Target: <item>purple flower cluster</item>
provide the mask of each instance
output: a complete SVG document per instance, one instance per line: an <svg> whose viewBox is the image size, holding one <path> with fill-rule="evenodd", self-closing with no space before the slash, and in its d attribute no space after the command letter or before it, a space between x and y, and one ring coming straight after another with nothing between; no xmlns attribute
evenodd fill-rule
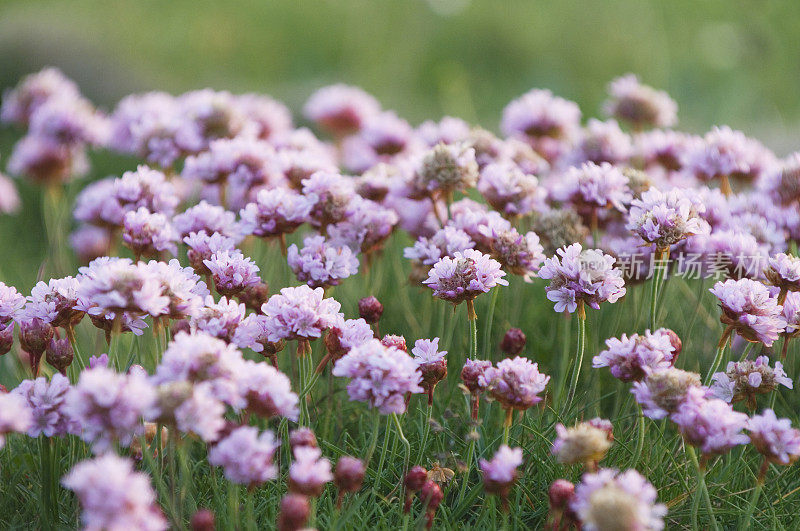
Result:
<svg viewBox="0 0 800 531"><path fill-rule="evenodd" d="M427 279L422 282L433 290L433 295L455 305L465 301L470 301L482 293L487 293L494 287L498 285L509 285L503 277L507 274L501 270L500 263L483 253L474 249L466 249L462 252L457 252L451 257L444 257L434 264Z"/></svg>
<svg viewBox="0 0 800 531"><path fill-rule="evenodd" d="M607 349L601 352L592 359L594 368L609 367L613 376L625 382L638 381L642 379L652 370L669 368L673 365L676 357L672 337L669 330L663 328L652 332L648 329L643 336L632 334L629 338L625 333L619 338L611 338L606 340Z"/></svg>
<svg viewBox="0 0 800 531"><path fill-rule="evenodd" d="M580 244L576 243L557 251L557 256L545 259L538 276L551 282L546 288L547 298L555 303L555 311L560 312L566 311L571 313L576 311L579 301L597 310L601 302L615 302L626 293L621 271L613 267L615 259L597 249L584 250Z"/></svg>
<svg viewBox="0 0 800 531"><path fill-rule="evenodd" d="M538 371L538 364L518 356L512 359L508 358L497 363L496 367L489 367L479 376L478 381L494 399L501 403L503 407L507 409L526 410L542 400L539 394L543 392L551 377Z"/></svg>
<svg viewBox="0 0 800 531"><path fill-rule="evenodd" d="M770 347L787 324L782 315L782 309L777 300L763 284L747 278L737 280L728 280L716 283L710 290L719 300L722 311L721 319L722 323L730 327L747 341L761 343Z"/></svg>
<svg viewBox="0 0 800 531"><path fill-rule="evenodd" d="M326 287L337 285L341 280L358 273L359 260L348 246L336 246L322 236L310 236L304 239L302 250L293 244L289 247L287 258L289 266L301 282L306 282L311 288Z"/></svg>

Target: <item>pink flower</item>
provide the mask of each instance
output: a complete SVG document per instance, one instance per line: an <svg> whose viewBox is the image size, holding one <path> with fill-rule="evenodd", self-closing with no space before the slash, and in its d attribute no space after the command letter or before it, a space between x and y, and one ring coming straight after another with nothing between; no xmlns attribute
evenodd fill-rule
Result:
<svg viewBox="0 0 800 531"><path fill-rule="evenodd" d="M262 307L262 311L269 320L267 324L269 341L276 342L285 339L314 339L322 336L323 331L335 325L341 317L340 310L340 304L332 298L325 298L322 288L312 289L305 285L296 287L289 287L281 289L280 293L272 296Z"/></svg>
<svg viewBox="0 0 800 531"><path fill-rule="evenodd" d="M607 115L629 122L635 127L654 127L661 128L674 126L677 122L677 104L671 99L667 93L642 84L634 74L627 74L613 80L609 85L609 98L602 107Z"/></svg>
<svg viewBox="0 0 800 531"><path fill-rule="evenodd" d="M211 465L222 467L226 478L232 482L252 486L259 485L276 478L278 471L273 461L273 457L280 443L275 437L271 431L265 431L259 434L257 428L248 425L237 428L211 448L208 453L208 460Z"/></svg>
<svg viewBox="0 0 800 531"><path fill-rule="evenodd" d="M296 244L291 245L288 250L287 259L289 266L301 282L306 282L311 288L337 286L341 280L358 273L359 262L357 257L348 246L339 246L332 242L326 240L324 236L309 236L304 239L303 248L299 250Z"/></svg>
<svg viewBox="0 0 800 531"><path fill-rule="evenodd" d="M85 529L93 531L104 529L138 529L146 531L158 531L167 529L168 525L160 510L148 476L141 472L134 472L132 461L112 454L79 462L62 480L62 485L75 492L82 509L81 516Z"/></svg>
<svg viewBox="0 0 800 531"><path fill-rule="evenodd" d="M498 285L507 286L508 282L502 278L506 273L501 270L500 263L485 254L473 249L467 249L462 252L456 252L453 257L443 257L432 268L427 279L422 282L432 289L434 296L455 304L474 299L480 294L489 292L492 288Z"/></svg>
<svg viewBox="0 0 800 531"><path fill-rule="evenodd" d="M508 409L526 410L542 400L539 394L544 390L551 377L539 372L537 363L533 363L527 359L518 356L512 359L508 358L498 362L496 367L487 368L478 381L487 388L490 395Z"/></svg>
<svg viewBox="0 0 800 531"><path fill-rule="evenodd" d="M790 419L778 419L772 409L766 409L759 415L755 415L747 420L746 429L750 434L750 438L756 449L770 461L776 464L787 465L792 463L800 457L800 430L792 428Z"/></svg>
<svg viewBox="0 0 800 531"><path fill-rule="evenodd" d="M330 460L321 456L320 448L309 446L299 446L293 449L295 460L289 468L289 487L290 491L309 496L318 496L322 494L325 484L333 480Z"/></svg>
<svg viewBox="0 0 800 531"><path fill-rule="evenodd" d="M730 279L723 282L718 282L709 290L719 299L722 312L720 319L725 325L730 326L741 336L748 341L763 343L770 347L787 324L781 313L781 307L765 285L750 279L744 278L739 280Z"/></svg>
<svg viewBox="0 0 800 531"><path fill-rule="evenodd" d="M715 455L724 453L734 446L749 443L749 438L741 432L747 422L747 415L734 411L728 403L715 398L706 398L706 391L698 387L690 387L687 391L686 398L671 416L671 420L677 424L679 430L687 443L698 447L704 455Z"/></svg>
<svg viewBox="0 0 800 531"><path fill-rule="evenodd" d="M675 348L672 343L672 338L664 328L651 332L647 330L643 336L634 333L629 337L624 333L620 339L610 338L606 340L607 349L601 352L593 358L593 368L609 367L613 376L625 382L641 380L650 370L670 368L674 363L674 354Z"/></svg>

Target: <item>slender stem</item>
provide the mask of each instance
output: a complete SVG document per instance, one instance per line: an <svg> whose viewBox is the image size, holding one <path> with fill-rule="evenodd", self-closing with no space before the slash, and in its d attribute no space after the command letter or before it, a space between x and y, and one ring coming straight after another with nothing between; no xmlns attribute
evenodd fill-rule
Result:
<svg viewBox="0 0 800 531"><path fill-rule="evenodd" d="M475 312L473 300L467 300L467 306L468 318L470 329L470 359L475 360L477 357L477 316Z"/></svg>
<svg viewBox="0 0 800 531"><path fill-rule="evenodd" d="M635 469L638 466L642 453L646 436L646 431L647 427L645 417L644 417L641 405L637 405L637 431L638 435L636 447L633 460L631 467Z"/></svg>
<svg viewBox="0 0 800 531"><path fill-rule="evenodd" d="M570 314L562 314L560 317L560 332L562 340L562 346L561 359L559 363L559 384L555 391L554 403L560 403L561 395L567 382L568 376L571 337L571 327L572 319Z"/></svg>
<svg viewBox="0 0 800 531"><path fill-rule="evenodd" d="M504 425L503 444L508 445L510 436L510 429L513 422L513 417L514 409L509 407L505 411L505 416Z"/></svg>
<svg viewBox="0 0 800 531"><path fill-rule="evenodd" d="M714 373L716 373L720 366L724 357L724 355L728 340L732 332L732 328L729 325L725 330L719 343L715 357L703 383L707 387L710 383Z"/></svg>
<svg viewBox="0 0 800 531"><path fill-rule="evenodd" d="M750 352L753 347L754 343L748 341L743 351L739 361L743 361L749 357Z"/></svg>
<svg viewBox="0 0 800 531"><path fill-rule="evenodd" d="M410 444L406 437L405 437L399 417L397 413L392 413L391 416L394 424L397 431L398 436L405 447L405 457L403 473L404 475L408 470L410 459L410 455L411 449Z"/></svg>
<svg viewBox="0 0 800 531"><path fill-rule="evenodd" d="M669 248L656 250L654 268L655 266L654 277L651 283L651 298L650 327L652 331L656 330L657 326L657 321L658 305L661 287L666 272L667 262L669 255Z"/></svg>
<svg viewBox="0 0 800 531"><path fill-rule="evenodd" d="M426 408L425 420L425 424L423 427L423 435L422 442L420 446L420 456L425 455L428 439L430 434L430 430L432 415L433 406L429 404Z"/></svg>
<svg viewBox="0 0 800 531"><path fill-rule="evenodd" d="M466 492L469 482L469 478L473 463L476 444L476 439L471 437L468 445L465 463L466 468L460 490L458 499L459 503L463 498Z"/></svg>
<svg viewBox="0 0 800 531"><path fill-rule="evenodd" d="M491 339L491 332L493 324L494 315L498 297L499 289L496 288L492 290L492 294L484 332L484 340L483 359L488 359Z"/></svg>
<svg viewBox="0 0 800 531"><path fill-rule="evenodd" d="M700 465L694 449L691 445L686 445L686 450L696 470L697 474L698 487L695 493L695 506L699 505L697 497L702 496L705 503L708 515L711 521L711 526L715 531L719 528L714 515L713 509L705 480L706 471L704 467ZM692 517L692 528L697 530L697 510L693 506Z"/></svg>
<svg viewBox="0 0 800 531"><path fill-rule="evenodd" d="M387 449L389 445L389 441L391 429L390 422L391 424L391 419L387 417L387 422L385 430L384 439L378 466L375 483L373 486L373 491L377 491L377 488L381 480L384 465L386 456Z"/></svg>
<svg viewBox="0 0 800 531"><path fill-rule="evenodd" d="M742 524L739 528L742 529L749 529L751 521L765 481L765 477L768 470L769 462L764 458L753 490L748 505Z"/></svg>
<svg viewBox="0 0 800 531"><path fill-rule="evenodd" d="M300 413L299 424L306 426L310 423L310 416L308 406L307 396L310 391L310 380L313 367L309 367L309 362L314 363L311 359L310 344L305 340L299 340L297 344L297 353L299 369L300 391L299 399L300 401Z"/></svg>
<svg viewBox="0 0 800 531"><path fill-rule="evenodd" d="M584 303L581 299L578 303L577 315L578 317L578 340L576 358L568 392L565 403L563 412L568 411L575 394L584 356L586 337L586 320Z"/></svg>
<svg viewBox="0 0 800 531"><path fill-rule="evenodd" d="M51 529L56 525L51 519L52 504L55 497L52 488L53 483L51 478L52 470L50 443L46 437L40 435L39 442L39 447L41 483L41 518L40 522L43 529Z"/></svg>
<svg viewBox="0 0 800 531"><path fill-rule="evenodd" d="M380 416L377 411L373 410L372 413L372 433L367 453L364 459L364 464L365 468L368 468L371 458L374 453L376 447L379 430Z"/></svg>

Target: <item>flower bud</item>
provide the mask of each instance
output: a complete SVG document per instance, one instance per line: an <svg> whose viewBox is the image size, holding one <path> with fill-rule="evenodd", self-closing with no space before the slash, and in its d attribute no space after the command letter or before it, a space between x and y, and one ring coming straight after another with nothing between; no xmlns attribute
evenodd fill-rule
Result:
<svg viewBox="0 0 800 531"><path fill-rule="evenodd" d="M383 306L375 296L369 296L359 300L358 304L359 314L368 324L376 324L380 319L384 310Z"/></svg>
<svg viewBox="0 0 800 531"><path fill-rule="evenodd" d="M514 356L520 354L524 349L526 342L526 337L522 330L515 328L510 328L504 336L500 344L500 350L509 356Z"/></svg>
<svg viewBox="0 0 800 531"><path fill-rule="evenodd" d="M46 351L46 359L47 363L57 370L63 375L66 375L66 371L72 362L74 355L72 347L68 339L60 339L52 338L48 344Z"/></svg>
<svg viewBox="0 0 800 531"><path fill-rule="evenodd" d="M290 446L293 452L296 448L305 446L310 447L317 448L318 446L317 440L315 435L311 429L306 427L300 427L290 433Z"/></svg>
<svg viewBox="0 0 800 531"><path fill-rule="evenodd" d="M467 360L461 372L461 378L464 384L472 394L477 394L485 390L485 386L480 383L480 378L488 368L492 366L491 362L484 360Z"/></svg>
<svg viewBox="0 0 800 531"><path fill-rule="evenodd" d="M205 509L200 509L192 516L190 524L192 531L215 531L215 515L211 510Z"/></svg>
<svg viewBox="0 0 800 531"><path fill-rule="evenodd" d="M411 491L419 491L423 486L427 480L427 471L423 466L416 465L411 468L405 477L404 482L406 488Z"/></svg>
<svg viewBox="0 0 800 531"><path fill-rule="evenodd" d="M361 460L354 457L347 456L343 456L337 462L334 473L334 481L341 493L358 491L361 487L365 473L365 468L364 464Z"/></svg>
<svg viewBox="0 0 800 531"><path fill-rule="evenodd" d="M403 336L395 335L390 335L386 334L381 341L381 344L387 347L394 347L405 352L409 352L408 351L405 338Z"/></svg>
<svg viewBox="0 0 800 531"><path fill-rule="evenodd" d="M13 332L14 326L13 322L6 325L0 325L0 356L4 355L10 351L13 344Z"/></svg>
<svg viewBox="0 0 800 531"><path fill-rule="evenodd" d="M239 302L245 304L246 308L257 312L260 311L261 307L269 298L269 284L263 281L260 281L256 284L248 286L241 292L237 296Z"/></svg>
<svg viewBox="0 0 800 531"><path fill-rule="evenodd" d="M436 510L443 499L443 493L439 485L433 481L427 481L420 490L419 495L420 499L426 506L427 528L432 528Z"/></svg>
<svg viewBox="0 0 800 531"><path fill-rule="evenodd" d="M281 501L277 524L278 531L295 531L303 528L310 514L310 504L308 498L304 495L293 493L287 493Z"/></svg>
<svg viewBox="0 0 800 531"><path fill-rule="evenodd" d="M573 499L575 491L575 485L564 479L557 479L550 485L548 493L549 501L551 510L563 510L567 508Z"/></svg>
<svg viewBox="0 0 800 531"><path fill-rule="evenodd" d="M54 330L51 325L37 318L34 318L20 323L20 344L23 350L29 354L34 355L41 356L45 351L49 342L54 337Z"/></svg>

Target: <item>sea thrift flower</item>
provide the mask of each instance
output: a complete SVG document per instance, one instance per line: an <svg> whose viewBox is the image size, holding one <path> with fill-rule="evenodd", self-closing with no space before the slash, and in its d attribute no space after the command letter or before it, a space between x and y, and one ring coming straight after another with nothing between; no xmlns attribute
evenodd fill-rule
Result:
<svg viewBox="0 0 800 531"><path fill-rule="evenodd" d="M194 531L215 531L216 527L216 518L213 512L208 509L199 509L193 515L190 522L190 528Z"/></svg>
<svg viewBox="0 0 800 531"><path fill-rule="evenodd" d="M193 316L203 307L204 301L210 294L206 285L189 267L184 268L177 259L172 259L168 263L157 261L151 261L146 264L146 269L160 285L162 296L167 297L167 308L163 314L171 319L182 319Z"/></svg>
<svg viewBox="0 0 800 531"><path fill-rule="evenodd" d="M258 429L250 426L243 426L237 428L211 448L208 453L208 460L211 465L222 467L226 478L231 482L252 486L260 485L277 477L277 468L273 462L274 455L280 443L275 437L271 431L265 431L259 434Z"/></svg>
<svg viewBox="0 0 800 531"><path fill-rule="evenodd" d="M445 256L454 256L456 252L462 252L475 246L475 243L467 233L460 229L451 226L447 226L437 231L432 237L421 237L415 242L414 246L405 248L404 253L405 258L416 260L427 266L432 266Z"/></svg>
<svg viewBox="0 0 800 531"><path fill-rule="evenodd" d="M134 212L128 212L124 217L122 238L125 245L131 249L136 256L158 257L161 252L166 251L173 255L177 254L177 248L178 234L171 225L164 214L150 212L143 207Z"/></svg>
<svg viewBox="0 0 800 531"><path fill-rule="evenodd" d="M190 234L204 231L208 234L218 233L235 241L241 240L241 230L237 222L235 213L226 210L220 206L210 204L204 200L197 204L187 209L182 213L174 216L172 223L174 228L180 234L181 238L187 238Z"/></svg>
<svg viewBox="0 0 800 531"><path fill-rule="evenodd" d="M700 374L685 371L672 367L667 368L648 371L646 377L642 380L634 382L631 390L636 400L642 407L644 415L653 419L662 419L675 412L680 404L684 401L689 388L702 388Z"/></svg>
<svg viewBox="0 0 800 531"><path fill-rule="evenodd" d="M447 197L454 191L464 191L473 187L477 184L478 176L478 166L475 160L475 153L473 148L457 144L439 144L427 153L422 159L421 166L417 171L417 186L430 194L438 194Z"/></svg>
<svg viewBox="0 0 800 531"><path fill-rule="evenodd" d="M99 366L82 371L77 384L67 397L64 411L67 416L81 425L80 437L92 445L92 449L97 455L111 451L115 442L124 447L129 446L135 437L144 434L143 418L155 404L156 396L155 390L148 381L144 371L133 370L126 374L117 373L106 367Z"/></svg>
<svg viewBox="0 0 800 531"><path fill-rule="evenodd" d="M404 513L408 513L410 511L413 500L413 493L420 491L427 482L428 480L428 471L423 467L419 465L415 465L407 472L403 480L403 484L406 490L406 499L404 505Z"/></svg>
<svg viewBox="0 0 800 531"><path fill-rule="evenodd" d="M479 379L479 383L485 386L492 397L502 404L509 411L514 409L525 410L529 408L542 400L538 393L542 393L550 379L547 375L539 372L537 363L533 363L527 359L518 356L512 359L508 358L500 361L496 367L487 368Z"/></svg>
<svg viewBox="0 0 800 531"><path fill-rule="evenodd" d="M32 290L23 313L30 318L38 318L56 327L68 328L76 325L84 317L84 312L74 308L80 303L78 294L79 282L75 277L67 277L59 279L50 279L47 283L39 281Z"/></svg>
<svg viewBox="0 0 800 531"><path fill-rule="evenodd" d="M352 172L360 173L380 162L391 162L398 156L410 150L411 145L417 145L413 130L409 124L391 111L386 111L369 118L359 133L348 138L342 143L342 153L343 165Z"/></svg>
<svg viewBox="0 0 800 531"><path fill-rule="evenodd" d="M356 196L349 202L346 219L328 227L328 234L331 241L337 245L344 245L351 248L355 252L371 253L379 249L392 232L399 221L399 216L394 210L386 208L375 202Z"/></svg>
<svg viewBox="0 0 800 531"><path fill-rule="evenodd" d="M162 293L160 283L144 263L135 265L129 259L102 257L93 261L87 266L80 268L78 296L83 308L92 316L101 317L105 315L128 312L135 313L148 313L155 316L165 313L169 300Z"/></svg>
<svg viewBox="0 0 800 531"><path fill-rule="evenodd" d="M498 230L483 226L478 229L489 241L489 249L491 256L495 259L506 269L513 274L522 276L526 282L530 282L543 261L545 256L537 234L531 231L523 235L514 228L503 230Z"/></svg>
<svg viewBox="0 0 800 531"><path fill-rule="evenodd" d="M341 317L340 311L340 304L332 298L324 298L324 291L320 288L312 289L307 286L282 288L280 293L272 296L262 307L262 311L269 320L267 324L268 336L269 341L276 342L282 340L302 339L307 340L321 337L323 332L336 324Z"/></svg>
<svg viewBox="0 0 800 531"><path fill-rule="evenodd" d="M769 258L768 264L763 273L769 284L780 288L785 300L785 293L792 291L800 291L800 258L783 253L779 253ZM783 304L783 300L778 300L779 304Z"/></svg>
<svg viewBox="0 0 800 531"><path fill-rule="evenodd" d="M16 176L26 176L34 182L42 185L59 184L68 182L87 173L89 169L89 163L83 145L72 145L60 143L50 138L28 134L16 143L9 158L7 169L10 174Z"/></svg>
<svg viewBox="0 0 800 531"><path fill-rule="evenodd" d="M8 324L12 321L16 313L24 307L27 299L17 291L15 287L0 282L0 324Z"/></svg>
<svg viewBox="0 0 800 531"><path fill-rule="evenodd" d="M358 260L349 247L339 247L326 240L324 236L309 236L304 239L303 249L298 250L297 245L291 245L288 250L287 259L289 266L301 282L306 282L311 288L326 287L338 285L339 281L357 273L359 264Z"/></svg>
<svg viewBox="0 0 800 531"><path fill-rule="evenodd" d="M502 214L509 217L524 216L543 205L546 192L538 186L538 181L536 177L522 171L517 164L507 161L489 164L481 170L480 179L477 184L478 190L490 205Z"/></svg>
<svg viewBox="0 0 800 531"><path fill-rule="evenodd" d="M600 531L608 529L645 530L660 530L664 528L663 518L667 512L667 506L657 503L657 491L646 479L635 470L631 469L621 473L613 469L603 469L596 473L585 474L575 490L575 495L570 505L586 531Z"/></svg>
<svg viewBox="0 0 800 531"><path fill-rule="evenodd" d="M467 359L460 374L463 384L469 392L471 396L471 416L473 421L477 421L478 407L479 405L480 393L486 390L489 384L484 373L492 367L491 362L486 360L473 360Z"/></svg>
<svg viewBox="0 0 800 531"><path fill-rule="evenodd" d="M581 133L577 147L571 158L578 162L589 162L597 164L605 163L618 164L626 162L634 152L630 136L623 132L616 120L601 121L596 119L590 119Z"/></svg>
<svg viewBox="0 0 800 531"><path fill-rule="evenodd" d="M589 235L589 230L583 223L580 217L574 210L568 209L548 210L534 217L533 229L540 238L541 243L547 256L552 256L561 248L576 243L582 243L586 241Z"/></svg>
<svg viewBox="0 0 800 531"><path fill-rule="evenodd" d="M308 446L303 446L292 449L295 459L289 469L289 487L290 491L308 496L317 497L322 494L325 484L333 480L333 475L331 471L331 464L329 460L321 456L319 448Z"/></svg>
<svg viewBox="0 0 800 531"><path fill-rule="evenodd" d="M504 108L501 124L503 134L526 140L541 155L552 162L568 149L579 133L581 113L579 107L573 102L555 96L548 90L534 89L510 103Z"/></svg>
<svg viewBox="0 0 800 531"><path fill-rule="evenodd" d="M309 215L309 221L313 227L324 229L329 225L337 223L346 219L350 202L355 196L352 182L338 173L320 171L314 173L308 178L303 180L302 194L313 204Z"/></svg>
<svg viewBox="0 0 800 531"><path fill-rule="evenodd" d="M769 358L765 356L758 356L755 361L747 360L736 362L729 362L725 371L713 374L713 384L710 390L715 396L729 403L737 402L746 399L749 407L754 410L755 406L756 395L768 393L777 389L780 384L792 390L794 383L787 376L780 361L776 361L774 368L769 367Z"/></svg>
<svg viewBox="0 0 800 531"><path fill-rule="evenodd" d="M318 442L313 430L307 427L299 427L290 433L290 447L292 451L301 446L307 446L315 448L318 448Z"/></svg>
<svg viewBox="0 0 800 531"><path fill-rule="evenodd" d="M717 282L710 291L719 299L722 312L720 319L722 323L732 329L747 341L764 343L768 348L778 338L778 334L786 327L786 322L781 314L781 308L766 286L751 279L744 278L739 280L730 279L723 282Z"/></svg>
<svg viewBox="0 0 800 531"><path fill-rule="evenodd" d="M358 131L368 119L380 113L380 105L375 98L359 88L342 84L337 84L321 88L312 95L306 103L303 109L304 115L310 120L316 123L336 136L342 136Z"/></svg>
<svg viewBox="0 0 800 531"><path fill-rule="evenodd" d="M12 393L18 395L25 399L27 408L32 416L32 421L26 433L31 437L37 437L42 434L47 437L62 436L69 434L79 434L81 429L80 424L68 416L64 409L66 398L71 389L69 379L59 374L54 374L50 381L43 377L32 380L23 380Z"/></svg>
<svg viewBox="0 0 800 531"><path fill-rule="evenodd" d="M593 467L598 462L603 459L610 448L613 440L612 426L610 422L599 418L595 418L587 422L581 422L570 428L566 428L563 424L556 424L556 431L557 437L553 444L551 452L556 458L558 462L568 464L582 464Z"/></svg>
<svg viewBox="0 0 800 531"><path fill-rule="evenodd" d="M417 363L406 353L393 347L386 347L376 340L371 340L354 348L335 363L332 373L335 376L351 378L347 388L351 400L366 402L372 407L377 407L381 414L402 413L406 410L405 399L406 393L422 393L421 375L417 369Z"/></svg>
<svg viewBox="0 0 800 531"><path fill-rule="evenodd" d="M411 352L417 365L418 369L422 376L421 386L428 395L428 405L431 406L433 402L433 394L436 384L447 376L447 366L445 358L447 351L438 351L439 337L432 340L422 339L417 340L414 347Z"/></svg>
<svg viewBox="0 0 800 531"><path fill-rule="evenodd" d="M68 78L57 68L47 67L36 73L25 76L15 88L9 90L3 94L3 102L0 108L0 121L7 123L16 123L20 125L27 125L31 115L40 106L55 97L68 98L77 100L81 97L79 89L76 83Z"/></svg>
<svg viewBox="0 0 800 531"><path fill-rule="evenodd" d="M473 249L468 249L461 252L456 252L453 257L444 257L434 264L427 279L422 282L433 290L433 295L456 305L464 301L470 301L482 293L486 293L499 284L505 286L509 283L504 279L505 273L501 269L500 263L485 254Z"/></svg>
<svg viewBox="0 0 800 531"><path fill-rule="evenodd" d="M483 476L484 486L487 492L500 496L503 502L504 510L508 511L507 498L509 493L518 477L518 473L517 469L523 462L521 448L510 448L506 445L502 445L490 461L481 458L479 463Z"/></svg>
<svg viewBox="0 0 800 531"><path fill-rule="evenodd" d="M703 181L710 181L716 178L723 179L722 190L725 195L730 195L730 188L725 181L730 177L740 177L745 176L758 177L752 173L759 168L760 163L759 159L763 154L764 147L756 141L745 136L742 132L733 130L727 126L714 128L704 136L703 142L698 144L685 155L685 166L695 177Z"/></svg>
<svg viewBox="0 0 800 531"><path fill-rule="evenodd" d="M756 415L747 420L746 428L749 433L750 440L759 452L771 463L783 465L790 465L800 457L800 430L792 428L790 419L778 419L772 409L765 409L761 415Z"/></svg>
<svg viewBox="0 0 800 531"><path fill-rule="evenodd" d="M258 363L246 360L242 366L236 370L236 376L240 391L248 403L246 408L258 415L268 419L278 415L296 422L299 414L299 398L291 389L291 382L287 376L275 368L263 362Z"/></svg>
<svg viewBox="0 0 800 531"><path fill-rule="evenodd" d="M242 231L247 234L251 234L263 238L277 237L294 232L298 227L308 220L315 199L283 187L270 189L258 191L255 202L247 204L240 213Z"/></svg>
<svg viewBox="0 0 800 531"><path fill-rule="evenodd" d="M133 464L130 460L111 454L80 462L62 479L62 485L75 492L82 509L81 517L86 530L115 529L138 529L146 531L158 531L168 529L168 525L159 508L156 496L151 487L150 480L146 474L134 471Z"/></svg>
<svg viewBox="0 0 800 531"><path fill-rule="evenodd" d="M246 257L239 251L219 251L211 256L209 260L204 260L204 264L212 274L216 291L227 298L239 293L246 289L259 283L260 279L258 275L259 268L251 259Z"/></svg>
<svg viewBox="0 0 800 531"><path fill-rule="evenodd" d="M575 496L575 485L564 479L556 479L550 486L548 490L549 512L550 529L559 530L564 523L568 529L570 525L578 526L579 524L577 517L570 506Z"/></svg>
<svg viewBox="0 0 800 531"><path fill-rule="evenodd" d="M647 330L643 336L632 334L629 338L625 333L619 339L615 338L606 339L606 344L608 348L593 358L593 368L609 367L613 376L625 382L638 381L645 377L649 370L670 368L675 362L674 347L667 329L662 328L653 332Z"/></svg>
<svg viewBox="0 0 800 531"><path fill-rule="evenodd" d="M745 427L748 416L742 413L735 412L727 402L714 398L706 398L706 391L698 387L690 387L687 391L685 399L671 416L671 420L676 423L681 434L687 443L698 447L703 454L707 456L719 455L726 452L734 446L747 443L750 439L740 431Z"/></svg>
<svg viewBox="0 0 800 531"><path fill-rule="evenodd" d="M0 392L0 450L5 446L5 436L10 433L25 433L33 428L35 419L31 410L26 400L21 393L14 393Z"/></svg>
<svg viewBox="0 0 800 531"><path fill-rule="evenodd" d="M545 259L538 276L551 282L546 288L547 298L555 303L555 311L560 312L567 311L571 313L577 309L579 301L588 304L591 308L598 309L601 302L615 302L626 293L621 271L613 267L615 259L597 249L584 250L580 244L576 243L557 251L557 256Z"/></svg>
<svg viewBox="0 0 800 531"><path fill-rule="evenodd" d="M159 213L169 217L173 216L179 202L179 198L173 185L161 171L155 170L141 164L136 171L125 172L120 178L113 181L112 197L117 201L121 208L117 214L120 218L115 222L121 226L125 212L135 211L143 207L153 213Z"/></svg>
<svg viewBox="0 0 800 531"><path fill-rule="evenodd" d="M317 370L321 371L326 364L330 360L336 361L346 354L353 348L369 341L374 338L374 334L372 330L365 320L361 319L348 319L340 322L330 328L325 335L324 342L328 352L319 365ZM400 350L406 350L404 347Z"/></svg>
<svg viewBox="0 0 800 531"><path fill-rule="evenodd" d="M246 309L244 305L224 296L217 303L209 294L205 301L205 305L192 316L190 322L194 330L199 330L230 343L233 342L238 327L245 318Z"/></svg>
<svg viewBox="0 0 800 531"><path fill-rule="evenodd" d="M578 167L570 167L563 176L562 180L553 193L555 199L572 204L581 215L590 220L596 226L596 220L601 210L615 209L623 213L632 199L627 177L616 167L606 162L599 164L592 162L587 162Z"/></svg>
<svg viewBox="0 0 800 531"><path fill-rule="evenodd" d="M699 216L705 211L705 206L695 197L680 189L674 189L664 193L652 187L642 195L640 199L634 199L631 204L626 227L641 238L646 243L654 243L659 250L664 250L690 236L701 234L709 234L710 230L709 224Z"/></svg>
<svg viewBox="0 0 800 531"><path fill-rule="evenodd" d="M188 246L187 256L191 265L195 272L201 275L209 275L212 273L205 264L205 260L210 260L214 254L222 252L234 252L236 244L234 240L219 233L214 233L210 235L204 230L197 233L192 233L183 239L184 243Z"/></svg>
<svg viewBox="0 0 800 531"><path fill-rule="evenodd" d="M641 84L635 74L627 74L613 80L608 86L609 98L603 105L603 109L606 114L612 117L629 122L635 129L642 129L646 127L664 128L674 126L677 122L677 105L666 92L656 90L649 86Z"/></svg>
<svg viewBox="0 0 800 531"><path fill-rule="evenodd" d="M38 376L39 367L41 358L47 347L54 335L54 328L49 324L38 318L27 319L24 315L17 316L19 327L19 339L21 349L27 353L30 357L31 368L34 376Z"/></svg>
<svg viewBox="0 0 800 531"><path fill-rule="evenodd" d="M80 145L84 144L101 145L105 144L109 131L107 121L86 99L57 95L50 98L35 109L30 116L29 125L29 134L35 136L48 139L63 145Z"/></svg>

